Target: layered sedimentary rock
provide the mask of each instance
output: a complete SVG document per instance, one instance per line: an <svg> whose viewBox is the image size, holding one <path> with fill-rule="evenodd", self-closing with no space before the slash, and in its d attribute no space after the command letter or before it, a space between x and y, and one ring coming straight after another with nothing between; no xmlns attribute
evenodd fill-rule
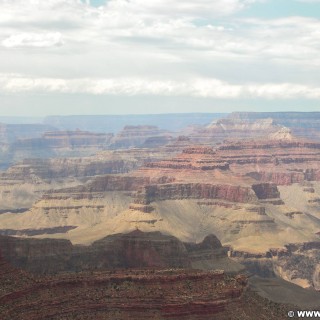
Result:
<svg viewBox="0 0 320 320"><path fill-rule="evenodd" d="M0 174L2 184L6 181L31 181L33 176L41 180L53 180L70 177L74 178L78 178L94 176L106 174L115 174L128 172L138 167L139 165L138 161L134 159L122 159L107 153L104 158L96 156L79 158L47 159L26 159L8 169L4 173Z"/></svg>
<svg viewBox="0 0 320 320"><path fill-rule="evenodd" d="M60 181L67 178L79 179L94 176L109 174L120 174L127 173L144 165L144 164L162 159L168 155L167 151L159 149L155 150L139 149L132 149L134 150L100 151L91 156L42 159L37 158L25 159L11 166L6 170L0 173L0 185L10 185L20 184L28 182L33 182L44 183L47 181ZM168 153L172 154L173 152Z"/></svg>
<svg viewBox="0 0 320 320"><path fill-rule="evenodd" d="M294 136L300 138L304 138L314 140L319 140L320 136L320 112L256 112L252 112L248 113L244 112L236 112L231 114L228 118L232 121L245 121L249 123L253 123L257 121L261 121L272 118L275 124L289 128Z"/></svg>
<svg viewBox="0 0 320 320"><path fill-rule="evenodd" d="M116 319L202 319L210 319L215 318L223 320L238 318L242 320L265 319L275 318L280 319L285 316L288 309L293 310L292 306L279 305L262 298L248 288L247 278L243 275L226 275L222 270L201 271L186 269L160 268L154 267L142 270L136 269L70 273L46 276L35 276L12 266L6 261L0 251L0 317L5 320L18 319L34 320L39 319ZM222 246L214 236L210 236L200 244L187 244L188 249L192 254L193 259L197 259L194 252L202 252L209 249L218 249ZM153 247L146 240L148 235L137 248L133 242L134 250L146 250L146 246ZM48 243L42 240L45 246L37 244L36 248L41 248L52 261L52 251L48 253L46 248ZM0 245L4 241L15 251L13 242L0 237ZM34 256L40 256L39 250L34 250L30 242L28 248ZM137 240L137 234L132 234L128 236ZM160 240L159 245L164 248L168 243L163 244ZM138 237L144 237L139 232ZM20 249L16 254L22 254ZM103 245L109 245L104 241ZM60 242L59 247L63 249Z"/></svg>
<svg viewBox="0 0 320 320"><path fill-rule="evenodd" d="M149 126L143 125L145 126L125 126L122 131L121 131L113 138L109 147L113 149L125 149L129 148L136 147L152 148L162 146L167 144L173 139L167 131L161 130L155 126Z"/></svg>
<svg viewBox="0 0 320 320"><path fill-rule="evenodd" d="M175 141L182 146L187 144L181 153L162 160L157 158L161 151L155 154L137 169L124 174L110 174L83 179L67 187L53 187L40 193L28 210L18 214L6 212L0 216L1 233L12 232L23 234L24 230L36 234L38 229L65 227L72 226L76 228L64 233L48 234L48 236L68 239L77 244L89 244L110 234L129 232L138 228L148 232L157 230L175 236L185 242L199 242L207 235L214 232L225 245L231 245L237 250L252 253L265 252L272 248L280 248L292 241L299 243L319 240L320 224L319 208L320 190L319 175L320 145L316 142L293 140L266 140L226 142L215 147L191 145L190 139L181 136ZM84 163L76 167L81 175L88 172ZM129 152L140 154L136 161L142 164L144 155L134 149ZM72 162L65 161L65 168L69 168L72 176ZM46 237L38 233L37 237ZM170 149L169 145L163 149Z"/></svg>
<svg viewBox="0 0 320 320"><path fill-rule="evenodd" d="M199 127L189 128L186 132L190 137L193 142L200 143L206 143L210 145L221 142L227 139L246 139L254 137L259 139L268 136L272 139L285 138L293 139L291 133L286 131L288 130L280 125L276 124L272 118L262 119L254 121L248 121L247 119L225 118L213 122L209 125L205 127Z"/></svg>
<svg viewBox="0 0 320 320"><path fill-rule="evenodd" d="M128 271L120 272L70 275L41 278L35 282L25 286L24 290L6 290L5 294L0 297L0 314L2 319L6 320L15 318L32 320L37 319L68 319L72 318L83 319L173 319L177 318L188 319L210 319L217 316L221 319L227 319L241 310L244 314L250 314L250 310L243 310L241 301L246 299L244 295L246 288L246 278L241 276L231 278L224 275L222 271L210 272L198 272L185 270L159 271Z"/></svg>
<svg viewBox="0 0 320 320"><path fill-rule="evenodd" d="M256 198L251 188L247 188L243 187L226 185L200 184L201 183L195 184L190 183L186 184L181 184L173 183L175 184L153 185L147 185L142 191L137 194L135 201L136 203L149 204L156 201L183 199L218 199L233 202L247 203L256 200Z"/></svg>

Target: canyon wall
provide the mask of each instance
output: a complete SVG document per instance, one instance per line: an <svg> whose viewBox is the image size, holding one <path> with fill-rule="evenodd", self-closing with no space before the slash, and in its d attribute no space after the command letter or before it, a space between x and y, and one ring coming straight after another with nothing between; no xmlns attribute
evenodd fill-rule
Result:
<svg viewBox="0 0 320 320"><path fill-rule="evenodd" d="M26 270L35 274L51 274L65 272L77 272L87 270L99 270L133 268L190 268L193 263L197 262L197 266L201 266L202 260L212 260L212 264L223 259L224 263L232 265L234 263L230 260L226 261L227 257L227 251L222 247L221 243L215 236L211 235L205 238L202 243L198 244L189 243L185 244L174 237L161 234L160 232L155 232L143 233L139 229L127 234L120 234L112 235L97 241L89 246L73 246L68 240L46 239L22 239L4 236L0 236L0 248L2 255L9 263L18 268ZM236 270L240 266L235 266Z"/></svg>

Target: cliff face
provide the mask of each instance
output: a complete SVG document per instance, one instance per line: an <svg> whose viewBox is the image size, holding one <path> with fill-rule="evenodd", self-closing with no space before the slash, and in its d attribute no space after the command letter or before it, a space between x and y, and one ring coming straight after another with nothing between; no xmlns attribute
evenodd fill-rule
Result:
<svg viewBox="0 0 320 320"><path fill-rule="evenodd" d="M222 246L219 240L213 235L206 237L201 244L183 243L173 236L167 236L157 232L145 233L137 230L127 234L120 234L112 235L95 242L90 246L72 246L70 242L66 240L46 239L41 240L35 239L20 239L9 237L0 236L0 249L4 258L17 268L21 268L36 274L49 274L63 272L70 272L88 270L97 270L133 268L190 268L193 262L197 261L200 266L202 260L217 262L223 259L226 264L229 263L232 267L232 261L227 259L227 252Z"/></svg>
<svg viewBox="0 0 320 320"><path fill-rule="evenodd" d="M248 203L254 201L256 198L250 188L226 185L218 185L202 184L175 184L153 185L146 186L142 192L138 194L135 201L136 203L149 204L156 201L180 199L220 199L232 202Z"/></svg>

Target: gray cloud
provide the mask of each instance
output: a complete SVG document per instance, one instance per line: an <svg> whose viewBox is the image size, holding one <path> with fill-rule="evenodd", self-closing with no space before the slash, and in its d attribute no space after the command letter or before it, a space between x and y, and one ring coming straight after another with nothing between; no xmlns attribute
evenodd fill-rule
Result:
<svg viewBox="0 0 320 320"><path fill-rule="evenodd" d="M111 95L128 96L148 95L174 97L188 96L215 99L319 99L320 35L320 19L302 17L286 17L275 19L236 18L235 14L258 1L248 0L201 0L197 1L163 0L146 1L142 0L110 0L104 6L94 7L87 2L78 0L0 0L0 65L2 72L0 76L1 89L3 93L18 94L25 92L31 93Z"/></svg>

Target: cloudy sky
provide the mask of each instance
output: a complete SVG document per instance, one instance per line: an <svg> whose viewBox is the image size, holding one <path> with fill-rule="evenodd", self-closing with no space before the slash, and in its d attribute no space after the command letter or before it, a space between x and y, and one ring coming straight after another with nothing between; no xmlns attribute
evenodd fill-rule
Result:
<svg viewBox="0 0 320 320"><path fill-rule="evenodd" d="M284 110L320 111L320 0L109 0L0 0L0 115L21 115L40 116L50 114L73 114L189 112L224 112L237 110L256 111L277 111Z"/></svg>

